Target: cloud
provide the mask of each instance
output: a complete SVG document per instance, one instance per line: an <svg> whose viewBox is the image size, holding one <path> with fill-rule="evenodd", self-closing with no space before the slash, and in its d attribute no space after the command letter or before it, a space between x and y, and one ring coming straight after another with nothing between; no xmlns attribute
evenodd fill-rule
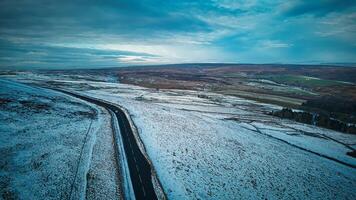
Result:
<svg viewBox="0 0 356 200"><path fill-rule="evenodd" d="M312 0L314 1L306 0L295 0L293 1L288 1L284 5L284 10L283 14L289 17L298 16L302 15L307 14L315 16L324 16L327 14L334 12L343 12L351 10L355 11L356 1L352 0Z"/></svg>
<svg viewBox="0 0 356 200"><path fill-rule="evenodd" d="M0 48L0 55L8 55L5 57L0 57L0 66L11 68L75 68L98 67L114 67L121 66L126 64L125 59L119 60L123 58L144 58L147 60L157 58L157 56L145 53L114 50L108 50L88 48L78 48L58 46L39 45L31 44L16 44L6 41L0 40L0 46L5 46L8 48Z"/></svg>
<svg viewBox="0 0 356 200"><path fill-rule="evenodd" d="M118 59L120 63L133 64L149 64L158 63L160 62L159 57L147 56L128 55L127 55L123 55L116 58Z"/></svg>
<svg viewBox="0 0 356 200"><path fill-rule="evenodd" d="M195 1L185 0L176 1L172 0L163 1L155 0L74 0L15 0L1 0L0 5L0 67L11 66L53 68L121 66L135 63L139 64L189 62L249 62L258 63L282 61L291 63L306 60L320 60L320 62L356 62L356 39L354 35L356 28L355 1L319 0L312 1L300 0L285 1L281 0L270 1L266 0L199 0ZM334 54L339 56L320 56Z"/></svg>
<svg viewBox="0 0 356 200"><path fill-rule="evenodd" d="M98 34L106 35L110 35L120 39L137 37L141 38L151 36L157 33L168 32L204 31L208 29L205 23L195 18L191 18L183 12L177 12L178 7L166 5L160 1L136 1L122 0L118 1L114 0L93 1L71 1L67 0L59 1L35 0L37 1L21 0L15 2L8 0L0 1L0 24L2 28L0 34L6 36L15 34L19 36L46 39L52 39L55 37L62 39L71 39L81 37L95 39Z"/></svg>
<svg viewBox="0 0 356 200"><path fill-rule="evenodd" d="M260 42L261 43L261 47L264 48L268 48L266 49L273 48L287 48L293 46L292 44L284 43L280 41L273 41L269 40L265 40Z"/></svg>

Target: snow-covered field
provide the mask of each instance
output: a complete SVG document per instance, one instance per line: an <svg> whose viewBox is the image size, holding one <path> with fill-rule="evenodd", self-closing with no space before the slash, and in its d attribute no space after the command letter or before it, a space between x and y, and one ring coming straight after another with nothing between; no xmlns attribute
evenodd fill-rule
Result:
<svg viewBox="0 0 356 200"><path fill-rule="evenodd" d="M129 112L138 129L141 138L167 195L168 199L356 199L356 169L333 160L337 160L352 166L356 166L356 159L346 155L356 144L355 136L272 117L263 113L279 107L234 97L205 92L174 90L155 90L134 86L116 83L95 82L82 80L78 81L58 76L50 78L51 84L116 103L126 108ZM44 76L34 78L32 74L24 74L14 78L18 80L40 84L50 80Z"/></svg>
<svg viewBox="0 0 356 200"><path fill-rule="evenodd" d="M114 199L119 196L118 187L114 168L110 161L110 153L103 156L98 156L96 146L103 145L103 140L107 140L103 135L111 135L111 132L105 134L104 129L110 119L103 110L87 103L50 90L32 87L6 80L0 79L0 199L76 199L83 198L85 194L90 195L88 199L104 192ZM105 184L101 184L101 191L93 190L90 186L100 184L101 177L108 174L110 178L105 178ZM97 160L105 158L106 162L105 166L110 166L106 171L104 167L96 167ZM108 153L112 140L108 141L105 148L101 148L99 153ZM93 181L87 176L87 171L91 178L100 171L100 174L95 177L97 181ZM114 186L113 189L107 189L107 185ZM100 136L98 143L96 137Z"/></svg>

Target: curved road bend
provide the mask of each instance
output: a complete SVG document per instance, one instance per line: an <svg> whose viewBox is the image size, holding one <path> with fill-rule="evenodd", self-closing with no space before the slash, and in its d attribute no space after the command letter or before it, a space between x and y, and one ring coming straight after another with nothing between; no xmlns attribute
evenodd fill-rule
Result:
<svg viewBox="0 0 356 200"><path fill-rule="evenodd" d="M134 189L135 197L138 200L144 199L149 200L158 199L154 189L151 176L151 167L146 159L140 150L132 131L128 120L124 112L119 108L113 105L91 98L66 91L58 89L53 89L75 97L103 107L114 112L117 119L119 123L120 130L122 137L130 174L133 188Z"/></svg>

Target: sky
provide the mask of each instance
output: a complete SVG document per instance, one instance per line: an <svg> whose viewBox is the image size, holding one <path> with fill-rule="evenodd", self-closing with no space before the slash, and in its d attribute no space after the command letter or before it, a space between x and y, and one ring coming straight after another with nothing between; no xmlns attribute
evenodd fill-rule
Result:
<svg viewBox="0 0 356 200"><path fill-rule="evenodd" d="M185 0L24 0L0 0L0 68L42 68L46 69L69 68L92 68L171 63L288 63L295 64L336 63L356 63L356 0L199 0L195 1Z"/></svg>

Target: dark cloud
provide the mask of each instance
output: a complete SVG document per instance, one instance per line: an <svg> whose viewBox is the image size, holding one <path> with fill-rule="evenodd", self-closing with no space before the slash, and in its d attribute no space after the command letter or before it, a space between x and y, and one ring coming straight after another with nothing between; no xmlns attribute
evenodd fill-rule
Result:
<svg viewBox="0 0 356 200"><path fill-rule="evenodd" d="M284 15L289 17L293 16L297 16L307 14L315 16L323 16L329 13L336 12L343 12L346 10L351 10L355 11L356 1L354 0L296 0L298 1L293 1L286 3L289 4L288 7L284 12Z"/></svg>
<svg viewBox="0 0 356 200"><path fill-rule="evenodd" d="M125 37L138 37L144 34L147 36L161 32L171 31L175 32L188 31L208 30L209 28L205 23L178 10L181 7L167 3L170 1L132 1L126 0L78 1L60 0L62 1L32 0L23 0L13 1L6 0L0 2L0 25L2 29L0 33L3 35L15 33L25 36L50 37L56 35L60 37L72 37L76 36L81 37L91 36L93 32L96 34L108 34Z"/></svg>

